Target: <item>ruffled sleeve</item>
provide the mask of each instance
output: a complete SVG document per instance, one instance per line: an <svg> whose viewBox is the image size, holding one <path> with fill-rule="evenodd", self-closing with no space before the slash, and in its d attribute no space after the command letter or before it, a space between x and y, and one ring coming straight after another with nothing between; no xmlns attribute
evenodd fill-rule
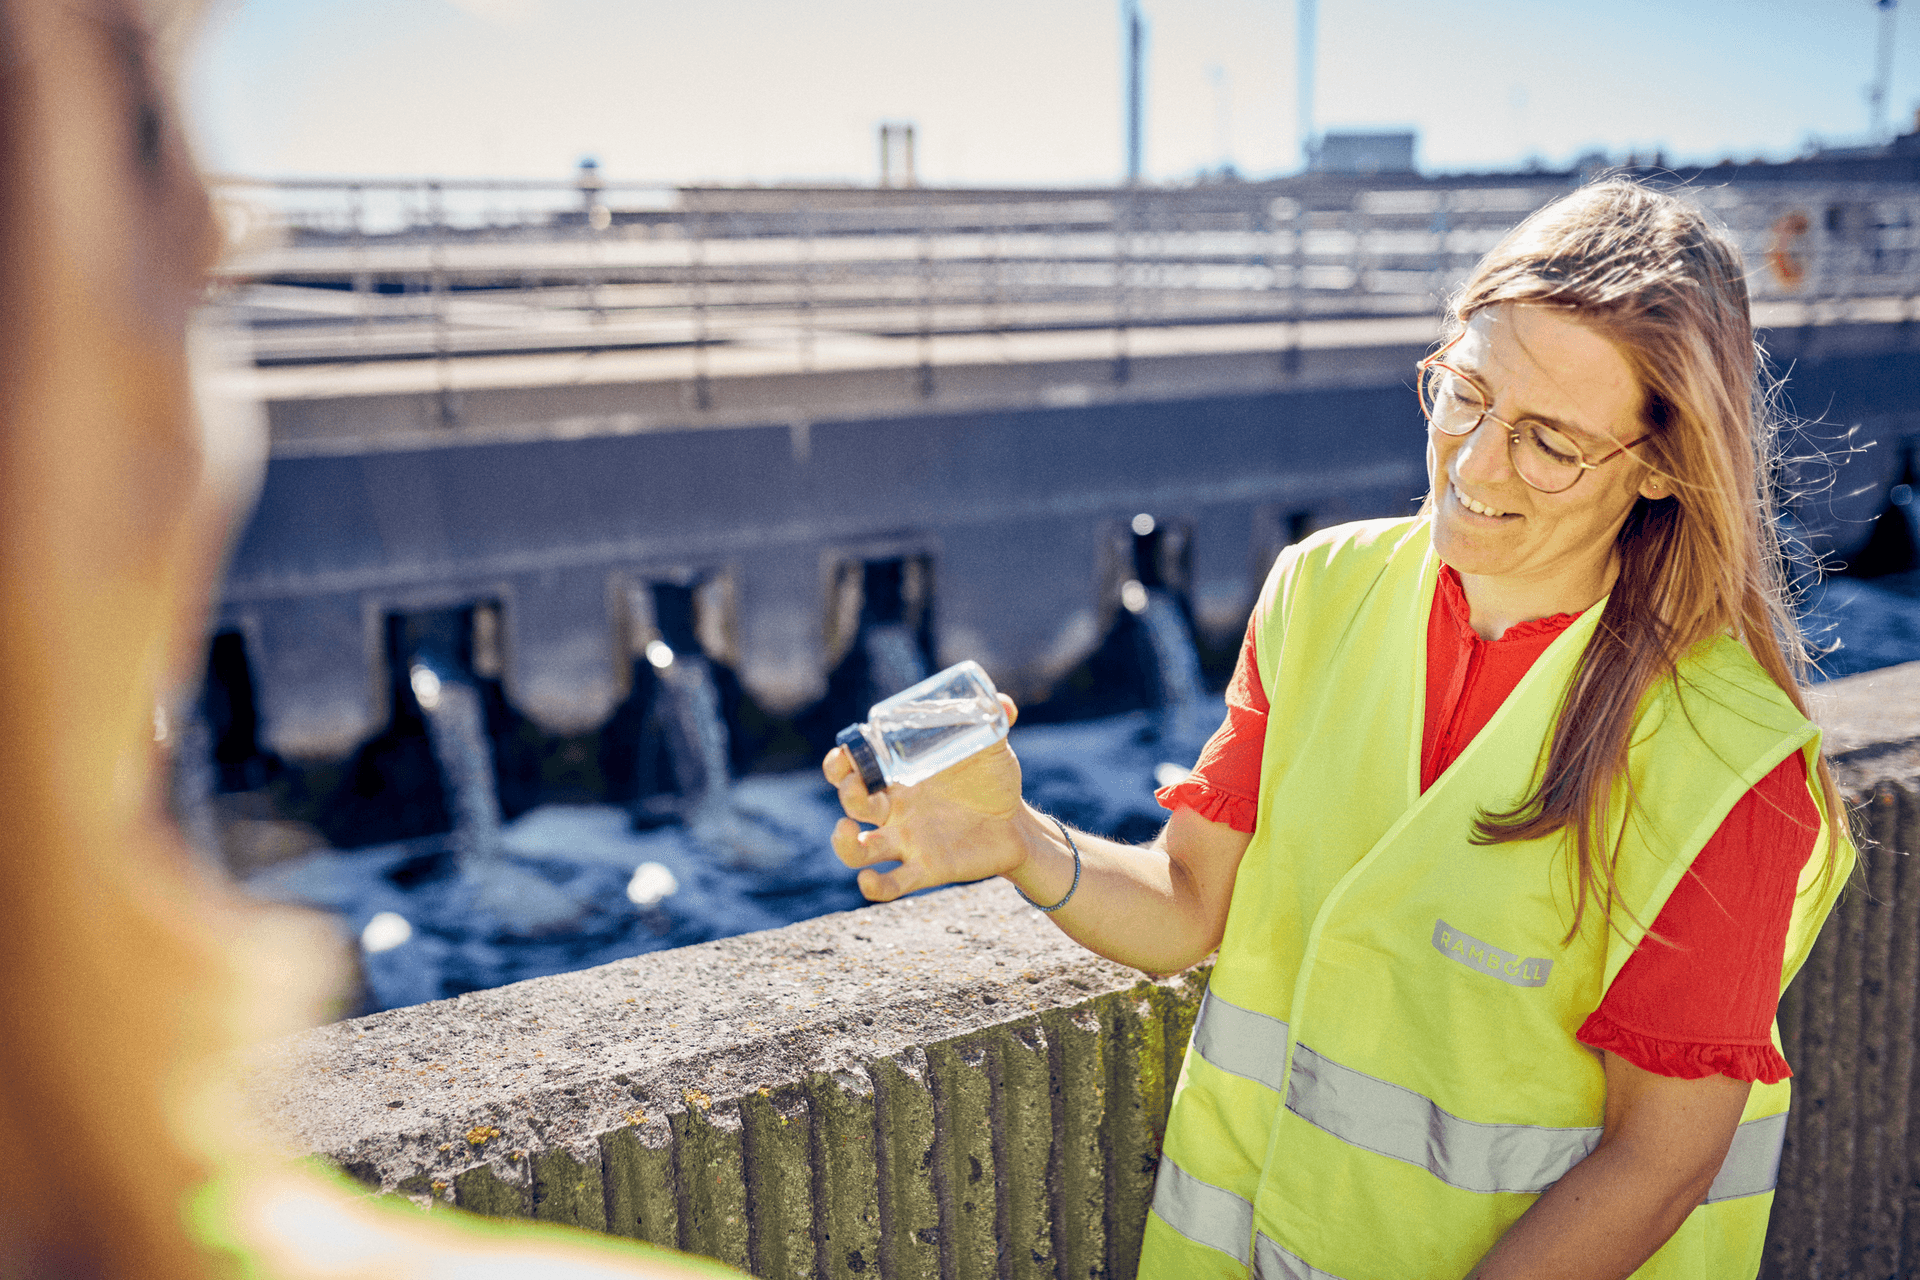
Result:
<svg viewBox="0 0 1920 1280"><path fill-rule="evenodd" d="M1804 759L1795 752L1744 795L1703 848L1654 921L1651 935L1630 957L1576 1037L1584 1044L1613 1052L1645 1070L1665 1076L1692 1079L1715 1074L1771 1084L1792 1074L1771 1036L1788 930L1800 871L1813 852L1819 829L1818 811L1809 792Z"/></svg>
<svg viewBox="0 0 1920 1280"><path fill-rule="evenodd" d="M1256 799L1242 796L1215 787L1196 775L1190 775L1188 779L1174 785L1157 789L1155 797L1162 807L1170 811L1185 806L1209 821L1226 825L1239 832L1250 834L1254 831L1258 808Z"/></svg>
<svg viewBox="0 0 1920 1280"><path fill-rule="evenodd" d="M1258 809L1257 798L1270 704L1260 680L1255 643L1255 628L1260 615L1257 611L1249 626L1226 696L1227 717L1206 744L1194 768L1184 780L1156 791L1155 799L1169 811L1185 806L1209 820L1249 835L1254 830Z"/></svg>
<svg viewBox="0 0 1920 1280"><path fill-rule="evenodd" d="M1697 1079L1720 1074L1736 1079L1771 1084L1790 1077L1792 1071L1783 1056L1770 1040L1756 1044L1677 1041L1645 1034L1614 1022L1602 1006L1582 1024L1576 1039L1590 1047L1607 1050L1652 1073L1681 1079Z"/></svg>

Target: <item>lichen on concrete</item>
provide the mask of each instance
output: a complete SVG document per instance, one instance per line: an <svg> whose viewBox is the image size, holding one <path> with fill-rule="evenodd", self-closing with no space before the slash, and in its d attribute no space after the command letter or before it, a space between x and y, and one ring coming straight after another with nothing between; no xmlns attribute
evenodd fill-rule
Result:
<svg viewBox="0 0 1920 1280"><path fill-rule="evenodd" d="M929 1046L927 1052L937 1111L936 1187L943 1221L950 1224L942 1236L942 1273L960 1280L990 1280L997 1275L997 1241L1000 1235L998 1177L994 1137L993 1077L998 1074L997 1047L991 1032Z"/></svg>
<svg viewBox="0 0 1920 1280"><path fill-rule="evenodd" d="M817 1249L821 1271L831 1280L846 1280L878 1270L881 1232L877 1143L877 1110L874 1086L865 1068L832 1073L814 1072L802 1085L809 1108L814 1149L818 1154L812 1177Z"/></svg>
<svg viewBox="0 0 1920 1280"><path fill-rule="evenodd" d="M502 1177L486 1163L455 1173L451 1179L456 1205L471 1212L494 1217L531 1217L531 1196L524 1178Z"/></svg>

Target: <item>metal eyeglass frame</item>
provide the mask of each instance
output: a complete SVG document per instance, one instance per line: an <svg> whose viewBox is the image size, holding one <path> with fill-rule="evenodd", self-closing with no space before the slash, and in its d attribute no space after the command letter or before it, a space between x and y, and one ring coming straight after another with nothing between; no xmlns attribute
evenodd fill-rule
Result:
<svg viewBox="0 0 1920 1280"><path fill-rule="evenodd" d="M1509 461L1515 475L1530 487L1542 493L1555 494L1569 491L1588 472L1594 470L1633 447L1650 439L1650 435L1643 435L1625 443L1595 461L1588 461L1577 441L1567 440L1576 453L1576 475L1565 485L1556 489L1547 488L1530 480L1522 471L1515 451L1520 445L1519 426L1491 413L1492 396L1478 379L1445 362L1441 358L1460 339L1456 337L1438 352L1420 362L1417 367L1423 384L1430 369L1441 369L1471 386L1478 392L1485 408L1464 430L1448 431L1433 420L1423 385L1419 396L1423 417L1434 430L1455 438L1471 435L1488 418L1504 429L1508 443ZM1541 422L1543 428L1554 430ZM1523 418L1521 422L1535 421Z"/></svg>

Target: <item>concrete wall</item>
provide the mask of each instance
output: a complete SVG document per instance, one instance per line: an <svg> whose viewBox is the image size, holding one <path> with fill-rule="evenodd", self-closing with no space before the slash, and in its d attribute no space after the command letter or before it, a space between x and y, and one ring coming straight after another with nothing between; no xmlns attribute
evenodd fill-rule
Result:
<svg viewBox="0 0 1920 1280"><path fill-rule="evenodd" d="M386 613L494 601L503 609L504 682L510 702L550 734L582 733L602 724L619 698L631 655L619 649L610 583L732 569L738 581L738 677L764 709L788 716L823 696L831 663L823 652L832 566L866 548L926 555L933 562L936 657L977 659L1013 697L1033 702L1097 645L1118 599L1104 590L1099 558L1112 530L1142 511L1192 528L1197 613L1211 643L1233 643L1265 567L1253 519L1313 515L1317 524L1406 511L1424 488L1419 407L1406 384L1423 342L1348 351L1345 368L1318 371L1314 390L958 412L922 405L910 416L713 427L684 424L567 439L451 438L439 445L275 456L223 587L220 623L245 635L266 746L288 758L337 760L385 725L389 709L381 619ZM304 408L345 412L330 401L274 407L285 418Z"/></svg>
<svg viewBox="0 0 1920 1280"><path fill-rule="evenodd" d="M709 1254L764 1276L1131 1276L1171 1089L1205 982L1201 972L1158 983L1080 951L998 881L323 1027L282 1045L253 1083L254 1102L286 1125L292 1150L320 1153L372 1188L485 1213L571 1223Z"/></svg>
<svg viewBox="0 0 1920 1280"><path fill-rule="evenodd" d="M1171 1086L1205 979L1201 972L1155 982L1081 952L1001 883L992 882L325 1027L277 1045L250 1086L254 1102L283 1126L290 1151L322 1154L371 1187L430 1205L557 1221L675 1245L773 1277L1131 1277ZM1764 1272L1769 1278L1908 1274L1920 1268L1920 1076L1914 1059L1920 972L1920 875L1907 856L1920 842L1920 663L1828 684L1816 701L1829 747L1871 839L1859 876L1782 1005L1782 1030L1797 1086Z"/></svg>

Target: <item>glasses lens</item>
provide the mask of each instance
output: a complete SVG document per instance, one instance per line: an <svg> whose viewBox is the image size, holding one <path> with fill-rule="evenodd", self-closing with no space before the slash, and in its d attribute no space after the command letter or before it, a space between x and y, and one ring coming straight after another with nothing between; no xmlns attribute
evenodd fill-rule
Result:
<svg viewBox="0 0 1920 1280"><path fill-rule="evenodd" d="M1427 419L1435 429L1450 435L1464 434L1473 430L1487 410L1487 404L1475 385L1443 366L1433 365L1423 370L1421 386L1423 406Z"/></svg>
<svg viewBox="0 0 1920 1280"><path fill-rule="evenodd" d="M1570 486L1580 478L1583 456L1578 446L1565 434L1538 422L1523 419L1515 428L1514 463L1522 478L1536 488L1546 492L1557 492Z"/></svg>

